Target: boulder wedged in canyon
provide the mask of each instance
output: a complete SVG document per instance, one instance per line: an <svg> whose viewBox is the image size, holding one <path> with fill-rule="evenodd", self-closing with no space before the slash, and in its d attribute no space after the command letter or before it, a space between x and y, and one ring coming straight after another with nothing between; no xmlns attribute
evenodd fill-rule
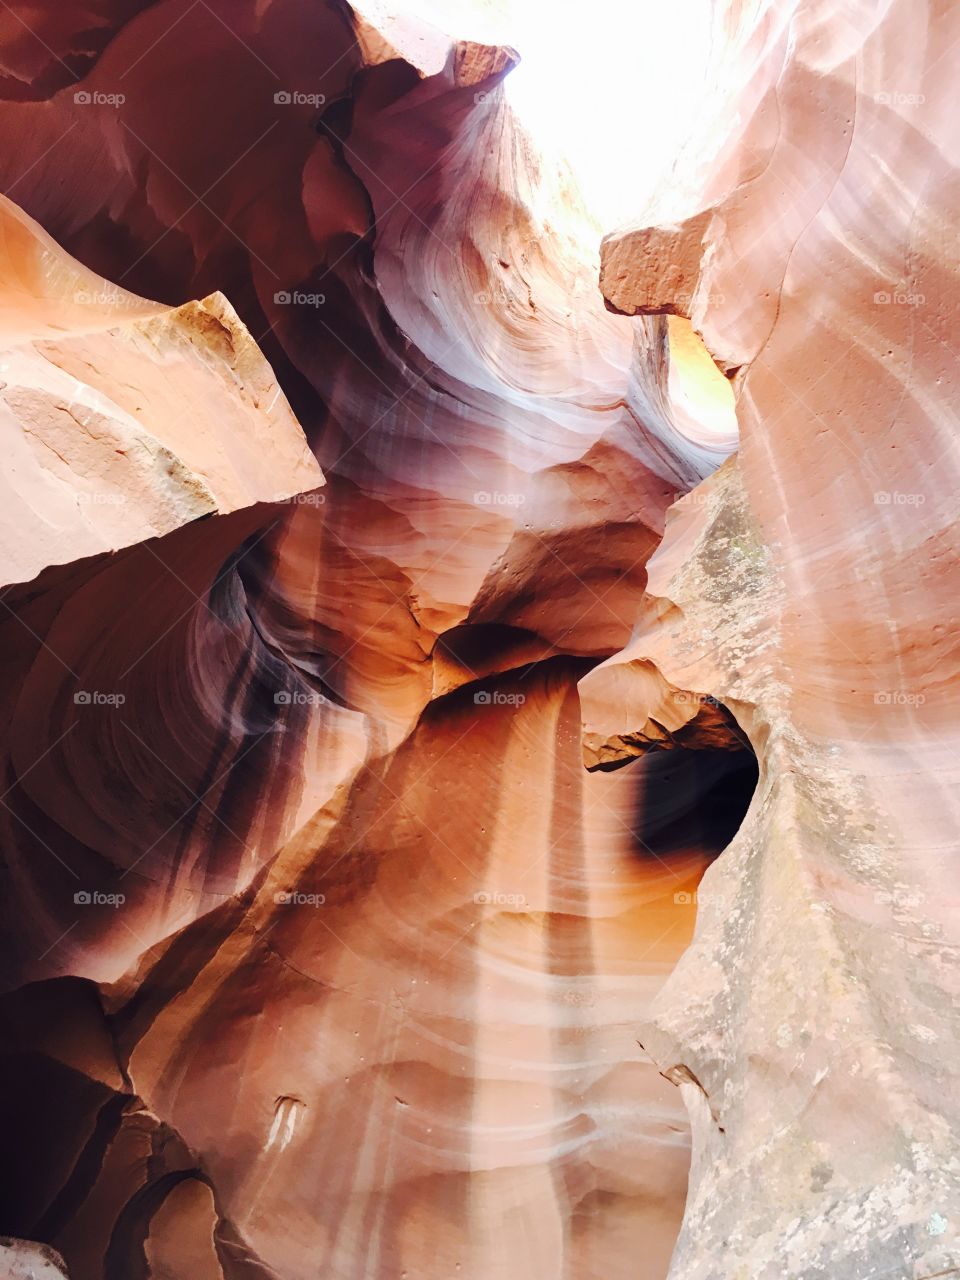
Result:
<svg viewBox="0 0 960 1280"><path fill-rule="evenodd" d="M602 279L611 307L625 313L689 315L721 367L738 372L739 456L675 507L649 571L653 604L617 665L644 664L675 687L708 695L733 711L760 758L760 784L741 832L703 880L695 940L660 995L642 1041L688 1100L695 1153L685 1223L670 1272L677 1279L952 1275L960 1262L957 1206L960 1201L956 872L956 636L950 633L959 562L955 488L957 152L948 51L960 37L960 14L941 3L837 8L812 2L764 6L763 16L731 14L730 53L717 81L726 83L730 135L705 168L693 160L660 215L605 242ZM650 715L651 691L637 680L633 728Z"/></svg>
<svg viewBox="0 0 960 1280"><path fill-rule="evenodd" d="M902 112L863 118L849 67L922 57L898 4L839 18L814 0L718 13L711 137L646 224L605 244L569 173L543 161L503 97L514 50L453 40L380 4L164 0L45 9L3 43L0 167L4 244L20 284L3 320L10 439L24 455L15 489L36 532L11 541L5 607L3 858L5 885L0 1233L52 1246L75 1280L396 1280L403 1275L488 1280L664 1280L684 1215L693 1113L694 1178L671 1274L682 1280L888 1274L950 1266L953 1230L948 924L930 881L949 869L917 836L950 830L946 757L950 639L942 617L953 557L946 491L913 503L950 373L927 345L922 379L905 355L922 317L891 302L870 348L858 288L874 269L848 243L870 243L870 167L850 122L933 176L904 260L922 281L947 233L948 128L930 97L928 124L909 134ZM884 186L891 245L914 208ZM908 788L923 784L924 815L907 813ZM948 348L945 306L926 318ZM866 687L862 662L890 682Z"/></svg>

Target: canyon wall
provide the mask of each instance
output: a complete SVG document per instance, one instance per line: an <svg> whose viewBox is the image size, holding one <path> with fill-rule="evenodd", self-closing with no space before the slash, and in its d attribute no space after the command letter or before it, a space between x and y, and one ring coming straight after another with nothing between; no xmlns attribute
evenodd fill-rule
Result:
<svg viewBox="0 0 960 1280"><path fill-rule="evenodd" d="M8 500L2 543L4 979L2 1265L66 1269L73 1280L395 1280L414 1275L503 1280L928 1276L956 1264L954 1020L950 879L952 465L952 149L946 57L957 21L942 4L719 3L704 128L636 225L603 238L567 170L544 164L503 98L514 50L455 41L372 3L70 2L4 27L0 114L2 384Z"/></svg>
<svg viewBox="0 0 960 1280"><path fill-rule="evenodd" d="M737 457L672 509L647 587L661 602L612 667L622 673L650 664L670 683L723 701L752 740L761 764L757 796L740 834L702 882L695 941L660 995L643 1043L686 1096L695 1135L690 1194L672 1278L951 1275L957 1268L958 1163L956 826L957 644L954 622L958 567L956 472L957 132L949 106L960 15L949 4L770 4L749 15L730 13L729 52L716 82L741 86L728 111L736 126L720 149L688 156L686 172L653 222L618 232L604 243L602 282L611 307L629 314L678 313L691 318L719 364L736 375L741 442ZM648 685L635 677L634 726L651 714Z"/></svg>
<svg viewBox="0 0 960 1280"><path fill-rule="evenodd" d="M76 1278L460 1274L466 1277L586 1275L664 1275L683 1208L689 1140L681 1099L637 1043L637 1027L693 930L692 890L738 822L724 784L750 795L748 752L642 760L623 773L583 769L577 679L628 642L668 507L721 461L671 395L666 324L611 317L597 289L599 239L568 174L545 170L502 99L513 51L399 36L328 4L231 8L158 4L100 17L66 6L31 42L14 42L9 98L0 110L5 188L63 249L18 212L21 310L54 309L53 327L28 332L44 368L42 434L19 400L9 426L32 437L36 492L54 489L65 514L45 521L46 562L8 570L6 869L8 1208L2 1230L55 1245ZM162 464L133 480L114 437L144 430ZM34 1155L36 1116L43 1117L43 1157ZM245 485L221 496L229 468Z"/></svg>

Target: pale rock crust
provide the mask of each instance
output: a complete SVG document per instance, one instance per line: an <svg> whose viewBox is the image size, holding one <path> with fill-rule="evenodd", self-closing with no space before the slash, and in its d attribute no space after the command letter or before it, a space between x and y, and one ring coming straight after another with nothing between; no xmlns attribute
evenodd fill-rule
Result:
<svg viewBox="0 0 960 1280"><path fill-rule="evenodd" d="M7 1280L69 1280L63 1260L57 1252L46 1245L0 1236L0 1274Z"/></svg>
<svg viewBox="0 0 960 1280"><path fill-rule="evenodd" d="M201 516L227 513L265 501L279 501L322 484L322 476L268 364L222 294L176 308L161 307L121 290L75 263L27 216L4 198L0 204L0 273L6 283L0 313L4 318L0 351L0 425L8 461L0 491L5 520L0 537L0 573L5 584L30 581L44 568L126 546L163 534ZM268 472L261 463L266 450L275 469Z"/></svg>

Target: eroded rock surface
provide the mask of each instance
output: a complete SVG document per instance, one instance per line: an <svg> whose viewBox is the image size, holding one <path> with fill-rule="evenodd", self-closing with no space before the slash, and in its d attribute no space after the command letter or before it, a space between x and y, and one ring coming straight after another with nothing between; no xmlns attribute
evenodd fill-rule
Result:
<svg viewBox="0 0 960 1280"><path fill-rule="evenodd" d="M161 2L57 5L0 37L3 49L0 339L11 517L4 538L1 836L4 868L1 1231L56 1248L74 1280L664 1279L684 1213L693 1116L694 1178L671 1274L677 1280L924 1276L955 1264L953 927L939 877L949 876L952 498L935 466L950 467L951 143L945 59L956 18L931 0L926 44L902 0L877 13L805 1L718 10L709 128L638 228L601 241L568 173L544 166L502 97L514 51L450 39L379 4ZM744 444L729 461L734 393Z"/></svg>
<svg viewBox="0 0 960 1280"><path fill-rule="evenodd" d="M628 643L668 507L714 468L730 445L703 437L671 386L666 323L611 316L597 288L599 236L567 175L544 169L499 88L516 55L351 15L343 5L158 5L100 14L94 40L82 5L41 26L49 61L30 51L34 92L0 104L8 190L83 267L43 240L43 262L59 263L57 358L103 370L98 396L145 415L201 498L160 517L168 481L104 482L101 464L66 461L62 483L124 494L119 512L98 498L97 545L51 529L51 554L4 597L9 613L7 853L10 1182L34 1148L20 1099L61 1135L10 1200L9 1229L56 1244L77 1280L462 1275L467 1280L522 1276L664 1276L682 1212L690 1143L681 1100L636 1040L653 997L691 935L697 879L730 836L721 790L736 768L725 756L676 750L670 772L650 757L617 774L583 770L577 679ZM76 330L89 291L110 300L84 333ZM27 282L28 315L43 309L46 266ZM83 421L50 438L60 453L77 446ZM42 157L60 148L67 201ZM184 51L173 100L168 39ZM239 322L273 362L284 399ZM704 796L723 811L716 824L697 810ZM320 464L304 453L289 400ZM117 427L96 437L111 457Z"/></svg>
<svg viewBox="0 0 960 1280"><path fill-rule="evenodd" d="M695 941L660 995L644 1043L686 1096L694 1126L694 1161L686 1220L670 1274L678 1279L952 1275L958 1266L957 914L954 908L956 694L951 626L958 558L954 489L956 360L956 133L945 107L951 96L947 51L960 36L956 9L941 3L860 8L805 3L763 6L764 14L730 14L734 38L719 78L736 87L737 127L706 170L696 167L664 223L620 233L604 246L604 286L618 311L690 315L720 364L739 370L740 455L673 509L648 588L661 599L615 664L652 664L672 685L722 700L754 743L760 763L760 785L741 833L703 881ZM634 723L648 715L649 697L639 688Z"/></svg>
<svg viewBox="0 0 960 1280"><path fill-rule="evenodd" d="M26 1241L17 1240L10 1237L0 1237L0 1268L7 1280L66 1280L66 1273L62 1259L55 1251L44 1245Z"/></svg>

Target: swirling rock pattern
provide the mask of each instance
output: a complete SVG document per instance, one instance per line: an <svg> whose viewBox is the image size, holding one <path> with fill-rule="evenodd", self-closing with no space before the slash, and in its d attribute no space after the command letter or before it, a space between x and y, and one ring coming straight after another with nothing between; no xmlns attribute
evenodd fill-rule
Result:
<svg viewBox="0 0 960 1280"><path fill-rule="evenodd" d="M644 1042L687 1099L695 1131L690 1197L671 1275L678 1279L953 1275L958 1265L958 1123L955 868L956 642L951 632L958 545L953 485L956 366L956 131L949 119L949 52L960 37L959 15L951 5L894 3L870 7L785 2L734 15L720 82L738 86L736 130L706 168L697 161L666 219L616 234L604 246L603 286L617 311L690 315L719 362L738 375L739 456L675 507L650 570L650 592L662 600L614 664L652 666L673 686L719 697L734 713L760 757L760 785L738 839L704 879L696 939L660 996ZM634 727L651 714L651 689L635 679Z"/></svg>
<svg viewBox="0 0 960 1280"><path fill-rule="evenodd" d="M926 1274L952 1266L950 919L932 896L949 822L951 507L945 488L920 488L938 443L948 465L950 128L935 62L902 0L877 11L801 0L719 7L708 129L636 228L602 240L568 173L544 166L502 97L514 50L454 41L374 5L284 0L67 1L0 30L0 234L11 285L0 298L10 532L5 538L2 843L5 884L0 1231L56 1249L74 1280L663 1279L775 1276ZM955 18L930 0L928 33L947 49ZM892 298L937 297L929 314Z"/></svg>
<svg viewBox="0 0 960 1280"><path fill-rule="evenodd" d="M59 1248L75 1280L402 1276L664 1276L682 1212L690 1142L679 1096L638 1044L636 1029L691 933L698 876L730 837L722 793L740 758L678 750L669 769L650 758L621 773L583 770L577 678L628 643L668 507L719 463L730 443L705 437L671 384L665 323L610 316L597 289L599 237L567 175L546 171L501 97L513 51L432 39L328 5L168 3L88 12L68 4L35 30L45 56L16 42L7 56L17 84L0 107L6 188L74 257L57 306L94 291L120 300L97 321L105 394L150 398L155 433L216 497L159 518L168 483L122 484L128 523L97 509L100 544L88 547L61 530L42 573L5 594L12 640L5 854L11 888L8 957L9 1230ZM214 323L182 340L202 360L215 431L177 410L183 374L148 325L189 327L198 306L240 340L240 320L269 358L320 465L307 456L292 420L282 448L269 414L287 411L284 396L236 365ZM32 1157L32 1114L48 1116L43 1158ZM224 466L200 464L228 436ZM48 178L56 156L71 198ZM249 488L219 496L235 472ZM71 484L88 473L66 456Z"/></svg>

